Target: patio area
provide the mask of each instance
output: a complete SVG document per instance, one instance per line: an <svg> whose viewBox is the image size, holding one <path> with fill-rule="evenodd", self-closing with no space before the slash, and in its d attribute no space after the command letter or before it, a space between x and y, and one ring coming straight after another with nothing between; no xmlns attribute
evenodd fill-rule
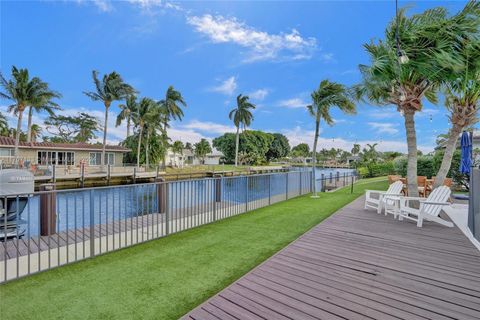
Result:
<svg viewBox="0 0 480 320"><path fill-rule="evenodd" d="M430 222L425 222L423 228L417 228L413 222L394 220L392 216L381 215L372 210L363 210L364 197L361 197L339 211L231 285L187 314L183 319L480 319L480 253L457 227L449 228Z"/></svg>

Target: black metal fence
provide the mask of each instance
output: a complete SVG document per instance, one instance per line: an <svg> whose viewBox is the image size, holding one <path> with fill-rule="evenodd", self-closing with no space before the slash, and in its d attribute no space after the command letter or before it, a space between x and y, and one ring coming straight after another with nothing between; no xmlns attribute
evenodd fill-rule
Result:
<svg viewBox="0 0 480 320"><path fill-rule="evenodd" d="M31 194L4 196L0 199L0 283L147 241L162 237L233 216L312 192L312 171L297 171L290 172L176 181L159 181L154 183L68 190L55 190L54 185L43 185L42 191ZM325 190L349 185L357 179L354 173L343 173L320 177L317 181L317 190Z"/></svg>
<svg viewBox="0 0 480 320"><path fill-rule="evenodd" d="M480 168L473 168L471 174L470 178L469 201L469 205L468 226L472 233L475 238L480 242Z"/></svg>

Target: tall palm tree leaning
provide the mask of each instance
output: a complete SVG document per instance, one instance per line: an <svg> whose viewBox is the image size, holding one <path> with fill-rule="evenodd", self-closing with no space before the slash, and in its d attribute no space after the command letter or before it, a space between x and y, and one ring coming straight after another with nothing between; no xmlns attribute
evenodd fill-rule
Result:
<svg viewBox="0 0 480 320"><path fill-rule="evenodd" d="M157 105L153 99L147 98L142 98L138 103L135 108L136 112L132 114L132 120L137 129L138 138L137 153L137 167L141 166L140 165L140 156L141 152L142 140L144 133L145 125L149 118L153 108L155 108ZM147 145L148 147L148 140Z"/></svg>
<svg viewBox="0 0 480 320"><path fill-rule="evenodd" d="M442 44L439 28L446 15L445 8L435 8L407 18L404 9L399 10L398 17L387 27L385 41L372 42L364 45L371 61L370 65L359 65L363 83L354 86L357 98L380 106L395 105L404 119L408 152L407 173L407 188L410 196L418 196L417 171L417 144L414 115L422 109L424 97L432 103L437 103L437 91L441 83L446 76L446 69L439 68L433 56L438 44Z"/></svg>
<svg viewBox="0 0 480 320"><path fill-rule="evenodd" d="M27 133L26 142L28 143L34 141L32 136L34 127L33 129L34 124L32 122L33 115L33 111L35 111L39 113L43 111L47 112L50 115L54 115L56 110L61 110L61 109L56 103L50 102L50 104L46 104L45 102L40 100L34 105L29 106L27 125ZM52 92L52 97L46 97L47 101L48 100L54 97L56 98L60 98L61 97L58 93Z"/></svg>
<svg viewBox="0 0 480 320"><path fill-rule="evenodd" d="M48 83L44 82L39 77L34 77L30 79L28 69L18 69L13 65L11 73L12 78L8 81L0 72L0 83L3 89L0 93L0 97L6 99L14 101L14 104L9 106L8 110L14 112L17 116L17 128L15 132L15 147L14 152L15 158L18 158L18 150L20 139L23 114L27 107L32 106L52 107L57 105L51 100L62 96L49 88Z"/></svg>
<svg viewBox="0 0 480 320"><path fill-rule="evenodd" d="M241 125L244 130L249 126L253 120L253 116L250 109L255 109L256 107L255 105L249 102L249 96L244 96L241 94L236 98L237 104L236 108L230 111L229 116L230 120L232 120L236 128L236 133L235 156L235 166L238 166L239 137L240 132L239 131Z"/></svg>
<svg viewBox="0 0 480 320"><path fill-rule="evenodd" d="M116 127L120 126L123 121L126 120L127 124L127 130L126 135L127 139L130 135L130 131L132 122L132 114L136 112L137 103L136 102L136 96L132 95L129 95L126 99L126 100L125 104L120 104L119 107L121 111L120 112L117 116L116 123Z"/></svg>
<svg viewBox="0 0 480 320"><path fill-rule="evenodd" d="M146 141L146 145L145 149L146 155L146 167L148 168L150 164L149 158L150 154L149 153L150 139L153 133L159 130L164 134L162 125L163 123L165 109L161 107L158 103L156 103L152 100L153 104L149 109L145 116Z"/></svg>
<svg viewBox="0 0 480 320"><path fill-rule="evenodd" d="M135 90L130 85L126 84L118 73L112 72L103 76L102 80L98 80L98 71L92 71L92 76L95 86L95 91L89 92L84 92L84 94L91 98L94 101L103 101L105 109L103 140L101 161L101 165L104 171L106 152L105 153L108 128L108 113L112 102L124 100L130 95L134 94Z"/></svg>
<svg viewBox="0 0 480 320"><path fill-rule="evenodd" d="M461 132L478 121L477 117L480 101L480 2L470 1L462 11L448 20L449 30L455 30L451 34L454 37L451 40L452 44L448 50L440 52L437 56L437 60L442 67L450 70L450 76L446 80L444 85L446 100L445 99L446 106L450 113L449 118L452 125L447 136L444 154L441 165L435 180L434 188L443 185L445 179L450 169L453 156L457 143L458 138ZM442 39L448 39L448 34ZM461 26L460 30L453 29ZM462 38L462 42L457 40Z"/></svg>
<svg viewBox="0 0 480 320"><path fill-rule="evenodd" d="M165 137L163 140L164 152L165 153L162 162L162 166L165 167L166 157L166 152L168 141L168 137L166 137L167 131L169 124L170 119L177 120L181 121L184 114L182 108L187 106L186 102L179 91L175 90L173 86L169 86L167 90L165 95L165 99L160 100L158 103L163 110L164 115L163 124L163 134Z"/></svg>
<svg viewBox="0 0 480 320"><path fill-rule="evenodd" d="M317 90L313 91L311 95L312 104L307 106L308 111L315 120L315 133L313 145L312 156L313 171L312 176L312 183L314 196L316 196L315 170L316 162L316 154L320 125L322 118L324 122L329 125L333 125L334 121L330 114L330 109L333 107L337 107L344 112L348 114L352 114L355 113L355 105L351 98L347 89L344 85L326 80L322 80Z"/></svg>

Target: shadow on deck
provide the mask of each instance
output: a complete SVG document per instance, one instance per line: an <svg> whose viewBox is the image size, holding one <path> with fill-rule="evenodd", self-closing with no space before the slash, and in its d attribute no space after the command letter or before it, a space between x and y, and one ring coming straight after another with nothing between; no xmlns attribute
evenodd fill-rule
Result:
<svg viewBox="0 0 480 320"><path fill-rule="evenodd" d="M360 198L336 213L243 277L186 315L185 319L480 319L480 253L468 240L457 227L449 228L428 222L418 229L414 223L394 220L392 216L386 216L363 210L363 198Z"/></svg>

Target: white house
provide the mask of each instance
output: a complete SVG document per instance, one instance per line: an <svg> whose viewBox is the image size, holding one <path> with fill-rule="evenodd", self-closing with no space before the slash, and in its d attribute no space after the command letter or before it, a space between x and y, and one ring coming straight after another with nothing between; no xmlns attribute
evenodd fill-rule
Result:
<svg viewBox="0 0 480 320"><path fill-rule="evenodd" d="M174 167L183 167L189 165L198 165L202 164L202 160L195 156L194 152L189 149L183 149L182 153L173 153L170 147L167 152L166 161L166 165ZM211 153L207 154L205 158L205 165L216 165L220 164L220 160L223 156L223 153L215 149Z"/></svg>

